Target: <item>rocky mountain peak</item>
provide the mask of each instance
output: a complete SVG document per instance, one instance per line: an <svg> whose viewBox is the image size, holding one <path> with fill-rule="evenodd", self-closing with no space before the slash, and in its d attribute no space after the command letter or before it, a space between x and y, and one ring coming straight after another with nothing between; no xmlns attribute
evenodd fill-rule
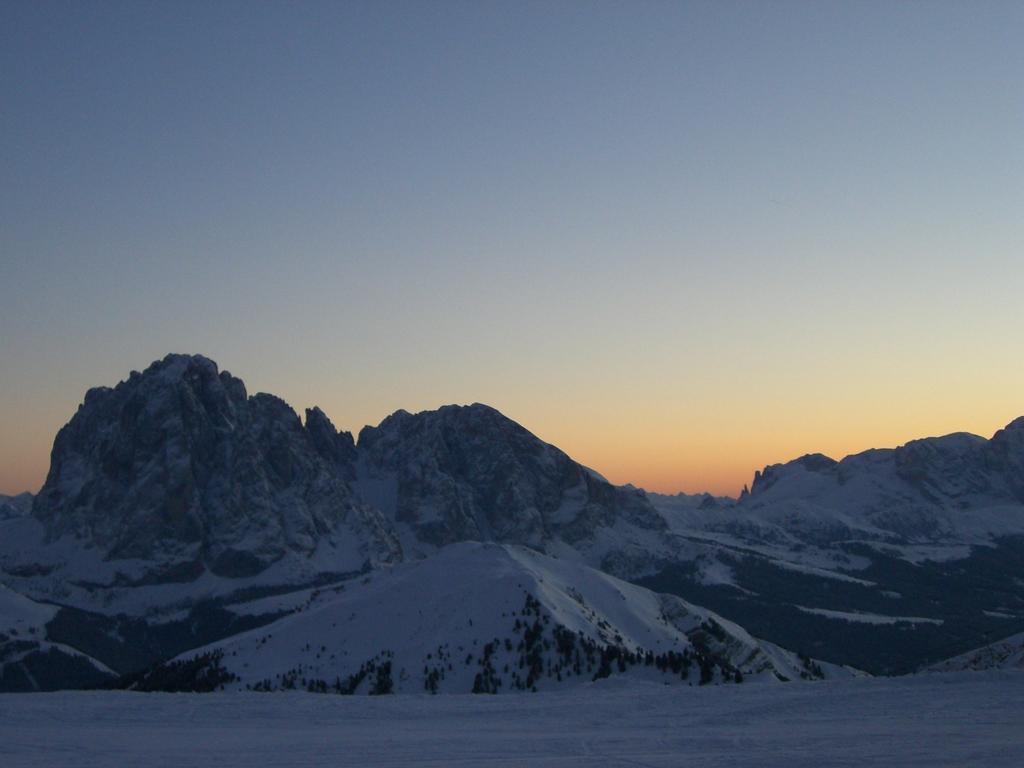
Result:
<svg viewBox="0 0 1024 768"><path fill-rule="evenodd" d="M437 546L464 540L491 541L521 544L545 550L554 540L575 547L590 547L601 530L618 525L638 527L650 531L663 531L665 524L641 492L617 488L490 406L477 403L467 406L451 405L415 414L399 410L378 426L362 429L357 446L360 465L370 476L394 478L394 517L398 523L413 530L417 540Z"/></svg>
<svg viewBox="0 0 1024 768"><path fill-rule="evenodd" d="M493 407L477 403L470 405L444 405L435 410L425 411L413 414L403 409L399 409L387 417L377 427L367 426L359 432L358 447L370 450L382 442L410 439L443 439L443 435L454 432L473 433L487 433L492 436L516 434L525 435L533 441L538 440L518 424Z"/></svg>
<svg viewBox="0 0 1024 768"><path fill-rule="evenodd" d="M305 410L305 428L318 452L325 458L340 466L349 467L355 459L356 453L355 443L352 434L346 431L339 432L324 412L318 406Z"/></svg>
<svg viewBox="0 0 1024 768"><path fill-rule="evenodd" d="M257 573L288 553L312 553L320 542L345 523L365 534L358 547L369 559L390 558L395 547L370 511L356 509L345 480L333 466L345 441L328 431L325 422L314 416L314 430L307 430L287 402L268 394L247 395L243 382L200 355L169 355L114 387L92 389L71 421L59 433L54 444L49 475L35 503L34 514L45 524L50 541L71 534L99 548L107 559L141 558L195 577L206 568L229 577Z"/></svg>

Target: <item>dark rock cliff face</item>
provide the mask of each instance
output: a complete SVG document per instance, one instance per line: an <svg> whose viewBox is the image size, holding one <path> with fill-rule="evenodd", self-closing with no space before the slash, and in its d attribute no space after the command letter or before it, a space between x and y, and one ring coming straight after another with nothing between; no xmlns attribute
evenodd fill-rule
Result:
<svg viewBox="0 0 1024 768"><path fill-rule="evenodd" d="M1007 425L1004 429L997 431L990 441L984 446L985 461L990 470L999 474L1004 478L1008 493L1024 504L1024 417L1019 417Z"/></svg>
<svg viewBox="0 0 1024 768"><path fill-rule="evenodd" d="M305 428L314 447L321 456L332 464L334 468L351 479L353 472L353 466L356 456L356 448L352 434L348 432L338 432L331 421L318 407L305 410L306 419Z"/></svg>
<svg viewBox="0 0 1024 768"><path fill-rule="evenodd" d="M980 437L963 433L937 438L930 438L912 441L894 450L892 455L898 477L918 488L927 499L957 498L969 494L990 493L1000 485L997 477L993 477L985 465L984 449L988 441Z"/></svg>
<svg viewBox="0 0 1024 768"><path fill-rule="evenodd" d="M412 527L421 540L440 545L465 540L495 541L540 547L556 537L573 544L620 520L652 530L663 530L664 522L642 495L609 484L493 408L478 403L470 406L449 406L413 415L401 410L383 421L378 427L366 427L360 434L357 453L370 473L391 473L397 480L396 520Z"/></svg>
<svg viewBox="0 0 1024 768"><path fill-rule="evenodd" d="M101 549L107 559L136 558L155 561L197 574L205 567L219 575L242 576L257 573L290 551L310 555L321 540L343 525L363 538L368 557L387 559L398 552L378 513L355 503L338 467L351 457L351 436L339 435L319 411L306 429L286 402L269 395L248 396L243 383L201 356L170 355L113 388L91 389L75 416L58 434L53 448L50 473L32 508L51 540L70 533Z"/></svg>

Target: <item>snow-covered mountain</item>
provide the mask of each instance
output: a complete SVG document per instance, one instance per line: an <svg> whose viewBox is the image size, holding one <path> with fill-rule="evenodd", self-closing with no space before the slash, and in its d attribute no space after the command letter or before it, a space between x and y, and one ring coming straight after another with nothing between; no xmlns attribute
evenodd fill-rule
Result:
<svg viewBox="0 0 1024 768"><path fill-rule="evenodd" d="M247 395L244 383L202 356L171 355L113 387L90 389L78 411L55 439L50 472L28 515L10 513L0 539L0 565L11 585L33 596L106 613L178 610L200 599L223 598L242 589L293 587L428 554L450 542L476 540L523 544L625 573L654 556L666 556L665 523L640 491L615 487L495 410L484 405L452 406L413 415L400 410L377 427L363 429L357 446L349 433L339 433L319 408L308 409L304 424L286 403L268 394Z"/></svg>
<svg viewBox="0 0 1024 768"><path fill-rule="evenodd" d="M384 511L395 526L407 555L422 556L447 543L470 540L520 544L589 563L614 572L629 572L637 563L668 552L664 545L666 524L641 491L614 486L489 406L478 404L447 407L414 415L400 410L375 427L366 427L360 432L355 486L362 499Z"/></svg>
<svg viewBox="0 0 1024 768"><path fill-rule="evenodd" d="M808 543L829 542L858 538L894 545L982 543L1003 534L1024 532L1024 417L999 430L990 440L966 433L916 440L891 450L872 450L836 461L820 455L810 455L784 465L774 465L755 475L749 495L740 506L750 516L769 521L787 522L792 533Z"/></svg>
<svg viewBox="0 0 1024 768"><path fill-rule="evenodd" d="M876 671L909 671L948 654L950 637L967 649L987 636L1024 627L1024 586L1015 578L1024 561L1024 420L1014 420L990 439L962 433L913 441L897 448L871 450L836 461L816 453L757 472L750 489L737 500L699 496L648 496L665 518L672 535L689 542L693 548L690 563L670 565L643 583L699 601L773 640Z"/></svg>
<svg viewBox="0 0 1024 768"><path fill-rule="evenodd" d="M136 687L164 689L226 687L271 690L296 688L335 693L432 692L493 692L540 689L591 682L613 674L630 674L676 683L738 682L747 679L816 679L854 674L849 670L818 663L757 640L731 622L673 596L660 595L582 565L517 546L468 542L447 546L429 558L375 571L357 579L307 593L297 611L278 621L188 653L142 677ZM268 598L232 609L262 611L294 603L295 596Z"/></svg>
<svg viewBox="0 0 1024 768"><path fill-rule="evenodd" d="M47 542L70 536L94 546L107 561L144 560L150 567L141 578L189 580L206 570L227 577L251 576L289 554L312 555L322 544L339 545L344 551L337 554L342 569L397 557L398 550L375 511L355 503L338 469L352 443L349 434L337 434L321 414L312 415L306 429L292 409L278 398L263 394L248 397L243 383L201 356L171 355L113 388L92 388L75 415L56 437L49 476L34 502L33 514L45 527Z"/></svg>
<svg viewBox="0 0 1024 768"><path fill-rule="evenodd" d="M798 546L827 548L835 544L854 541L902 553L909 560L960 556L967 546L991 542L1001 536L1024 534L1024 418L1019 418L988 439L965 433L916 440L894 449L873 449L837 461L820 454L807 455L785 464L774 464L755 474L751 488L736 501L706 496L650 496L677 530L715 532L734 542L763 547L779 546L791 551Z"/></svg>

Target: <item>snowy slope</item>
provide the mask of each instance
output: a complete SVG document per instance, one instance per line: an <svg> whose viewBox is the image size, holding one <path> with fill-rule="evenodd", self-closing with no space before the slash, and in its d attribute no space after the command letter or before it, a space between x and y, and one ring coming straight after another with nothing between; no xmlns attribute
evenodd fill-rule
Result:
<svg viewBox="0 0 1024 768"><path fill-rule="evenodd" d="M637 681L616 680L529 696L413 695L366 698L225 692L199 696L119 692L65 692L33 696L0 696L0 750L5 768L118 768L125 766L189 768L232 768L342 766L386 768L461 766L497 766L501 768L681 768L810 768L866 766L948 768L1018 768L1024 764L1024 674L999 672L968 675L928 675L850 680L813 685L707 686L681 694L678 688Z"/></svg>
<svg viewBox="0 0 1024 768"><path fill-rule="evenodd" d="M940 672L994 670L1006 670L1011 669L1024 670L1024 633L1019 633L999 641L957 656L929 667L929 671Z"/></svg>
<svg viewBox="0 0 1024 768"><path fill-rule="evenodd" d="M705 681L734 681L739 670L743 679L849 676L850 670L818 664L754 639L738 626L674 596L659 595L596 570L519 547L468 542L448 546L430 558L377 571L362 578L312 593L300 611L277 622L178 657L183 665L195 659L219 660L231 687L292 688L365 693L386 689L400 692L544 689L587 682L606 675L622 673L670 682L698 684L703 674ZM158 688L172 676L166 667L151 676L145 685Z"/></svg>
<svg viewBox="0 0 1024 768"><path fill-rule="evenodd" d="M35 602L0 585L0 633L7 636L30 636L39 633L48 621L58 612L56 607Z"/></svg>
<svg viewBox="0 0 1024 768"><path fill-rule="evenodd" d="M36 602L14 592L0 584L0 691L49 690L61 687L74 687L75 682L94 684L114 676L110 669L98 661L65 644L52 642L47 639L46 625L57 613L58 607Z"/></svg>

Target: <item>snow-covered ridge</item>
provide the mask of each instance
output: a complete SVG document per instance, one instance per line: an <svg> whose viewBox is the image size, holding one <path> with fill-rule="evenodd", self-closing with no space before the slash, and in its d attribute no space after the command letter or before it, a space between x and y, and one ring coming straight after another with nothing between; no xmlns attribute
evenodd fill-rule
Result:
<svg viewBox="0 0 1024 768"><path fill-rule="evenodd" d="M804 612L842 621L870 624L932 624L941 625L943 620L922 617L906 616L893 616L859 612L840 611L818 608L814 608L798 605L798 609Z"/></svg>
<svg viewBox="0 0 1024 768"><path fill-rule="evenodd" d="M430 558L377 571L358 579L317 591L298 612L276 622L186 654L143 680L142 686L181 685L181 670L195 665L199 684L213 680L228 687L270 690L295 688L338 693L424 692L499 692L549 689L622 674L680 684L850 676L852 671L802 658L754 638L733 623L673 596L657 594L593 569L516 546L466 542L446 547Z"/></svg>
<svg viewBox="0 0 1024 768"><path fill-rule="evenodd" d="M928 671L941 672L996 670L1024 670L1024 633L1019 633L931 666Z"/></svg>
<svg viewBox="0 0 1024 768"><path fill-rule="evenodd" d="M828 551L838 545L861 543L889 551L901 551L909 561L965 558L971 546L988 544L1003 536L1024 534L1024 418L1014 420L990 439L965 433L915 440L894 449L873 449L838 460L812 453L784 464L773 464L756 473L750 489L737 500L702 496L648 494L649 498L665 517L673 531L686 536L706 538L712 533L719 543L751 547L771 557L807 551L794 562L828 568L836 563Z"/></svg>

